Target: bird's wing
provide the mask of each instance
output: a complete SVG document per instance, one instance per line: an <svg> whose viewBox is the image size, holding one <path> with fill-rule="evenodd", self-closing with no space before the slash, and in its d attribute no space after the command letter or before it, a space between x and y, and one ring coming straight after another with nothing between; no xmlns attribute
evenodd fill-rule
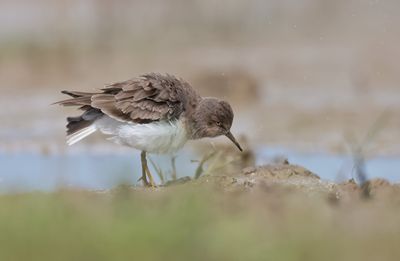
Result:
<svg viewBox="0 0 400 261"><path fill-rule="evenodd" d="M91 96L91 106L100 110L105 114L115 119L122 121L140 123L145 123L162 120L170 120L178 118L185 109L187 92L195 93L189 84L170 75L153 74L148 74L122 82L111 84L102 89L103 93Z"/></svg>

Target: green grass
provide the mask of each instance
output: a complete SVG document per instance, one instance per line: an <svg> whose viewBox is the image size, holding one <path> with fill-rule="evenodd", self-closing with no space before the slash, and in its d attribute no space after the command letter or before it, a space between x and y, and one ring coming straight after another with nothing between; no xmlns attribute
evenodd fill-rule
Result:
<svg viewBox="0 0 400 261"><path fill-rule="evenodd" d="M384 204L372 201L340 205L330 205L323 195L312 197L299 193L289 193L285 195L261 189L250 192L222 192L209 187L185 185L156 191L141 191L121 188L113 192L99 193L76 191L62 191L50 194L36 193L22 195L0 196L0 260L398 260L400 253L398 246L400 241L399 206Z"/></svg>

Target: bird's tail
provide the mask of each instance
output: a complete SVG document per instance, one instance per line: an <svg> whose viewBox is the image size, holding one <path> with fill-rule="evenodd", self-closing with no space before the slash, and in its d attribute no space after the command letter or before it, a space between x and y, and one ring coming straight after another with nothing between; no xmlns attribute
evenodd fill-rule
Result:
<svg viewBox="0 0 400 261"><path fill-rule="evenodd" d="M98 109L91 107L91 97L95 93L89 93L69 91L62 91L62 93L67 94L73 98L54 103L65 106L79 106L79 110L80 109L84 111L82 115L75 117L68 117L66 126L67 130L67 144L72 145L93 133L97 130L95 123L95 121L105 115Z"/></svg>
<svg viewBox="0 0 400 261"><path fill-rule="evenodd" d="M95 124L92 124L87 127L80 129L77 131L67 136L67 144L71 146L72 145L85 138L95 132L96 132L97 128L96 128Z"/></svg>

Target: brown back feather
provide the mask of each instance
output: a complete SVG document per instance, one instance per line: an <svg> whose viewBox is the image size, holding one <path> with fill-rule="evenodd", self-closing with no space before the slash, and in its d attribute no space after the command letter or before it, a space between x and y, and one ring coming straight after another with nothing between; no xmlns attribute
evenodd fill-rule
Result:
<svg viewBox="0 0 400 261"><path fill-rule="evenodd" d="M200 97L191 87L189 84L170 75L164 75L152 73L122 82L112 84L102 89L104 93L91 96L92 101L91 106L100 110L105 114L118 120L127 121L138 123L145 123L153 121L177 119L189 106L197 103ZM191 99L192 103L187 102ZM191 97L189 100L187 97Z"/></svg>
<svg viewBox="0 0 400 261"><path fill-rule="evenodd" d="M186 111L193 110L197 105L201 98L187 82L170 75L163 75L154 73L150 73L129 80L108 85L98 93L94 93L73 91L63 91L62 93L66 94L72 97L72 98L55 103L65 106L79 106L84 112L81 117L87 113L91 113L95 112L97 116L104 114L117 120L121 121L139 123L145 123L162 120L170 120L179 118L182 113ZM74 132L88 126L93 119L88 120L83 118L78 121L78 117L69 122L68 132Z"/></svg>

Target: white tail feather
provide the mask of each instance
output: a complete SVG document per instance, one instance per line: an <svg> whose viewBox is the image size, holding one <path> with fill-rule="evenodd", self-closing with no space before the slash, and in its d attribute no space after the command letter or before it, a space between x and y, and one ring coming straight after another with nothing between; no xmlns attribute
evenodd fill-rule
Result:
<svg viewBox="0 0 400 261"><path fill-rule="evenodd" d="M67 137L67 144L70 146L74 144L88 136L95 132L97 129L95 125L93 124L81 130L68 136Z"/></svg>

